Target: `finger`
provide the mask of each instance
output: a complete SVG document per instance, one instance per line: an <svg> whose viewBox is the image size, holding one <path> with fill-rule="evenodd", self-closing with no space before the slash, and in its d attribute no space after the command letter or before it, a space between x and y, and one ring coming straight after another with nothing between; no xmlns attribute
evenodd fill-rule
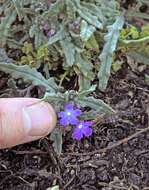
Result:
<svg viewBox="0 0 149 190"><path fill-rule="evenodd" d="M56 124L56 115L54 110L51 105L45 102L39 102L39 99L31 98L3 98L1 99L0 100L0 149L15 146L15 145L24 143L39 139L40 138L47 135L48 134L52 131Z"/></svg>

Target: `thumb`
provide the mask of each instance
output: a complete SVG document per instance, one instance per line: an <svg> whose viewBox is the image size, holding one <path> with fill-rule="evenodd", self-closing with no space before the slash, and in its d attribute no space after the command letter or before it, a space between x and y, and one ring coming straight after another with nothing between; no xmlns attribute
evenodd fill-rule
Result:
<svg viewBox="0 0 149 190"><path fill-rule="evenodd" d="M40 102L39 104L39 99L31 98L4 98L0 99L0 149L5 148L11 147L16 145L36 140L44 136L45 136L52 131L56 124L56 115L51 105L45 102Z"/></svg>

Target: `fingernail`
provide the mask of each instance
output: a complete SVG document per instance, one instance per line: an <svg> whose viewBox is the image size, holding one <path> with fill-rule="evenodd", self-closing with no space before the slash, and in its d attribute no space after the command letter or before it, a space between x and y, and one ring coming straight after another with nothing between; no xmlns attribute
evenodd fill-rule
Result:
<svg viewBox="0 0 149 190"><path fill-rule="evenodd" d="M52 115L50 109L50 108L47 104L43 103L37 103L37 104L23 108L23 117L24 127L26 131L26 133L30 136L43 136L47 134L47 133L51 131L54 126L52 126L53 121Z"/></svg>

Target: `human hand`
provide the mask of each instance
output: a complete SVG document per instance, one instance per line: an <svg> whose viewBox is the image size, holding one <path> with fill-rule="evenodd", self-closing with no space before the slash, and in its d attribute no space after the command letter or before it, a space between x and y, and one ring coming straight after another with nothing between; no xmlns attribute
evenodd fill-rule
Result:
<svg viewBox="0 0 149 190"><path fill-rule="evenodd" d="M16 145L21 144L28 142L33 141L45 136L51 132L54 128L56 124L56 115L54 110L51 105L45 102L36 103L40 100L39 99L31 98L1 98L0 101L0 149L11 147Z"/></svg>

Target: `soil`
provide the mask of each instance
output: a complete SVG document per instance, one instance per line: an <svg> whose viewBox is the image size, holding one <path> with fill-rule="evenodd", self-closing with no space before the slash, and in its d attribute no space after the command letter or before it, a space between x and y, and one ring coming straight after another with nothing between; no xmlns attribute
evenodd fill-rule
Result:
<svg viewBox="0 0 149 190"><path fill-rule="evenodd" d="M49 136L45 138L28 144L20 145L10 149L0 150L0 190L45 190L52 186L59 185L61 190L149 190L149 82L144 79L145 74L149 74L149 70L146 66L140 65L135 66L135 63L131 63L127 60L119 71L111 75L108 87L106 91L102 92L98 90L93 94L96 98L100 98L110 105L116 112L116 114L102 117L99 119L98 123L94 129L94 133L92 137L84 139L79 142L73 141L71 133L65 134L63 138L63 149L62 154L58 157L54 151ZM11 80L10 76L0 72L0 97L38 97L42 96L42 89L27 84L23 84L21 80ZM134 1L122 0L122 6L127 9L129 8Z"/></svg>

